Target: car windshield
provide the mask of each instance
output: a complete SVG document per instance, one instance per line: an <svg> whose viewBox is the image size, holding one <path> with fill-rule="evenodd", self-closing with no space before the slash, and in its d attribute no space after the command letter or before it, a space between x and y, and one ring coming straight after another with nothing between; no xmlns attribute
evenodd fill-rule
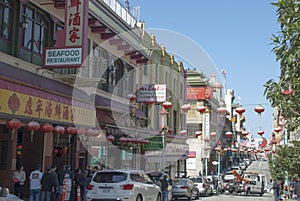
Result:
<svg viewBox="0 0 300 201"><path fill-rule="evenodd" d="M124 181L127 179L127 174L123 172L99 172L94 176L93 181L99 183L116 183Z"/></svg>
<svg viewBox="0 0 300 201"><path fill-rule="evenodd" d="M201 177L197 177L199 178L191 178L191 180L195 183L203 183L203 181Z"/></svg>

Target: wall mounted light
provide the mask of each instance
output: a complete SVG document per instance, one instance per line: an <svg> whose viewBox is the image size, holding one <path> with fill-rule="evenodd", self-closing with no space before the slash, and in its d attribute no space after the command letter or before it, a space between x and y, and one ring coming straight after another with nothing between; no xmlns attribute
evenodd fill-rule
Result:
<svg viewBox="0 0 300 201"><path fill-rule="evenodd" d="M29 23L28 22L24 17L23 21L20 22L20 26L24 29L26 29L27 28Z"/></svg>

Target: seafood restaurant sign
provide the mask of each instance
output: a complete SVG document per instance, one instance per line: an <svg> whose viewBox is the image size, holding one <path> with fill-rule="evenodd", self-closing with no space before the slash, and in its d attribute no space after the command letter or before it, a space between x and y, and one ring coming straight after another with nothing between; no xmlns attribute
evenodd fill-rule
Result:
<svg viewBox="0 0 300 201"><path fill-rule="evenodd" d="M140 85L138 89L138 93L137 100L139 102L144 102L151 101L160 102L164 102L166 99L166 85L164 84L146 84L144 85Z"/></svg>

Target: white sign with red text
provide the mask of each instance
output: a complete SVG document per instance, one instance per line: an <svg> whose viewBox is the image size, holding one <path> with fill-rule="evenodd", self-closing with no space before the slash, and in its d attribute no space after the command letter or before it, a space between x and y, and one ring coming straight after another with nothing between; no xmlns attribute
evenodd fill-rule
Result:
<svg viewBox="0 0 300 201"><path fill-rule="evenodd" d="M144 85L139 85L138 92L137 101L140 102L145 102L149 101L162 102L166 101L166 85L164 84L146 84Z"/></svg>

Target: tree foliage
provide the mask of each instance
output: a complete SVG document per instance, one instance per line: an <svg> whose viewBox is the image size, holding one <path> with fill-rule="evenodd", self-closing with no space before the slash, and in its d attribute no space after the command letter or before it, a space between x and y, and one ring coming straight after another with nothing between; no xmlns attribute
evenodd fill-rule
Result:
<svg viewBox="0 0 300 201"><path fill-rule="evenodd" d="M300 142L298 141L294 141L292 142L293 146L279 146L277 152L276 150L276 154L272 155L269 156L269 163L272 177L277 179L284 180L285 180L285 175L287 170L288 174L288 179L291 179L300 176L300 154L299 156L300 150Z"/></svg>
<svg viewBox="0 0 300 201"><path fill-rule="evenodd" d="M300 122L300 103L299 105L300 96L299 92L300 88L300 0L278 0L278 2L272 4L277 7L277 20L280 25L280 30L277 34L272 36L272 44L274 45L273 52L276 56L276 60L280 63L280 69L281 73L278 81L271 79L265 83L265 90L264 94L268 100L269 100L273 107L277 106L281 114L281 115L287 119L287 125L288 130L292 131L296 129Z"/></svg>

